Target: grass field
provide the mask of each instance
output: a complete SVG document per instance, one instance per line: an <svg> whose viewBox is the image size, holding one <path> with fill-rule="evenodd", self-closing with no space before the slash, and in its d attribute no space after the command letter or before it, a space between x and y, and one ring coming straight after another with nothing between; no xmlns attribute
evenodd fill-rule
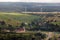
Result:
<svg viewBox="0 0 60 40"><path fill-rule="evenodd" d="M52 22L52 24L56 25L56 24L60 25L60 22Z"/></svg>
<svg viewBox="0 0 60 40"><path fill-rule="evenodd" d="M19 13L5 13L1 12L0 15L0 20L3 20L7 22L5 23L10 23L14 25L16 25L17 21L18 23L25 22L29 23L35 20L41 19L41 17L36 15L32 15Z"/></svg>

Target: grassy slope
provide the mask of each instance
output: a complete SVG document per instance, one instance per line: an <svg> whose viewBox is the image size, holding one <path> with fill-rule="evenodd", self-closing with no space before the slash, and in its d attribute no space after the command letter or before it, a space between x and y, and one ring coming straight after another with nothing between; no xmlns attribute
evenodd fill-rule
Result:
<svg viewBox="0 0 60 40"><path fill-rule="evenodd" d="M4 20L8 23L15 25L18 25L15 23L20 22L18 23L24 22L31 23L29 22L33 21L37 19L40 19L40 16L32 15L27 14L15 13L0 13L0 20Z"/></svg>
<svg viewBox="0 0 60 40"><path fill-rule="evenodd" d="M56 25L56 24L60 25L60 22L52 22L52 24Z"/></svg>

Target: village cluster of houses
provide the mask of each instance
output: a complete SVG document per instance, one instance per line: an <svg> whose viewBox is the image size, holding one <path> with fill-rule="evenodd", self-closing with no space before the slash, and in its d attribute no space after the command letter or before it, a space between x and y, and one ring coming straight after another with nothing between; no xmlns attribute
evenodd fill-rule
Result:
<svg viewBox="0 0 60 40"><path fill-rule="evenodd" d="M21 33L26 31L25 28L25 27L21 28L18 28L12 31L11 31L8 29L4 29L1 31L6 32L12 32Z"/></svg>
<svg viewBox="0 0 60 40"><path fill-rule="evenodd" d="M33 22L29 25L30 29L28 30L38 30L43 29L47 29L47 26L49 26L48 23L50 22L54 22L52 21L54 20L49 20L51 21L41 22ZM27 25L29 24L27 23L22 24L23 26L22 27L18 27L15 29L14 30L11 28L5 29L7 28L3 28L2 31L7 32L16 32L17 33L26 32L26 28L25 28L24 24ZM0 25L5 25L5 22L4 21L0 21ZM9 24L8 27L9 27L13 26ZM34 25L37 27L33 28L33 26ZM56 20L54 21L55 22L56 22ZM12 30L11 31L11 29L12 29Z"/></svg>
<svg viewBox="0 0 60 40"><path fill-rule="evenodd" d="M25 32L26 31L25 27L21 26L23 27L18 27L14 29L13 27L12 29L12 25L4 23L6 22L4 21L0 21L0 27L1 25L0 30L0 31L5 32L17 32L15 33ZM6 27L4 26L8 26L8 28Z"/></svg>

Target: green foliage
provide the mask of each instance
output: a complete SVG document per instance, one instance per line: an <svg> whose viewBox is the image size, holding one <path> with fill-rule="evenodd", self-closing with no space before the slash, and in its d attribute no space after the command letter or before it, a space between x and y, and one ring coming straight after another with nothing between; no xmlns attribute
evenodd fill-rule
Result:
<svg viewBox="0 0 60 40"><path fill-rule="evenodd" d="M55 24L60 25L60 22L52 22L52 24L57 25Z"/></svg>
<svg viewBox="0 0 60 40"><path fill-rule="evenodd" d="M0 32L0 39L7 40L14 40L12 39L19 40L32 40L32 38L38 39L37 37L39 36L32 36L36 33L33 34L32 32L31 34L27 33L28 34L22 33L18 33L20 34L14 33L7 33L3 34L5 33L1 34ZM40 38L41 36L39 38L40 39L38 40L43 39L45 38ZM43 35L44 35L44 34L43 33Z"/></svg>

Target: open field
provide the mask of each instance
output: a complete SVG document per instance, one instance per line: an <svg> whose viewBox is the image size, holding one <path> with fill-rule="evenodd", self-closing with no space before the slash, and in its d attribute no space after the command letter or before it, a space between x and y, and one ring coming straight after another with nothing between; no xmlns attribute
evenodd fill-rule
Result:
<svg viewBox="0 0 60 40"><path fill-rule="evenodd" d="M36 14L60 14L60 12L23 12L21 13L25 13Z"/></svg>
<svg viewBox="0 0 60 40"><path fill-rule="evenodd" d="M17 23L25 22L29 23L35 20L40 19L40 16L32 15L19 13L0 13L0 20L3 20L7 22L8 23L12 22L13 23L16 25L15 23L16 23L19 22Z"/></svg>

